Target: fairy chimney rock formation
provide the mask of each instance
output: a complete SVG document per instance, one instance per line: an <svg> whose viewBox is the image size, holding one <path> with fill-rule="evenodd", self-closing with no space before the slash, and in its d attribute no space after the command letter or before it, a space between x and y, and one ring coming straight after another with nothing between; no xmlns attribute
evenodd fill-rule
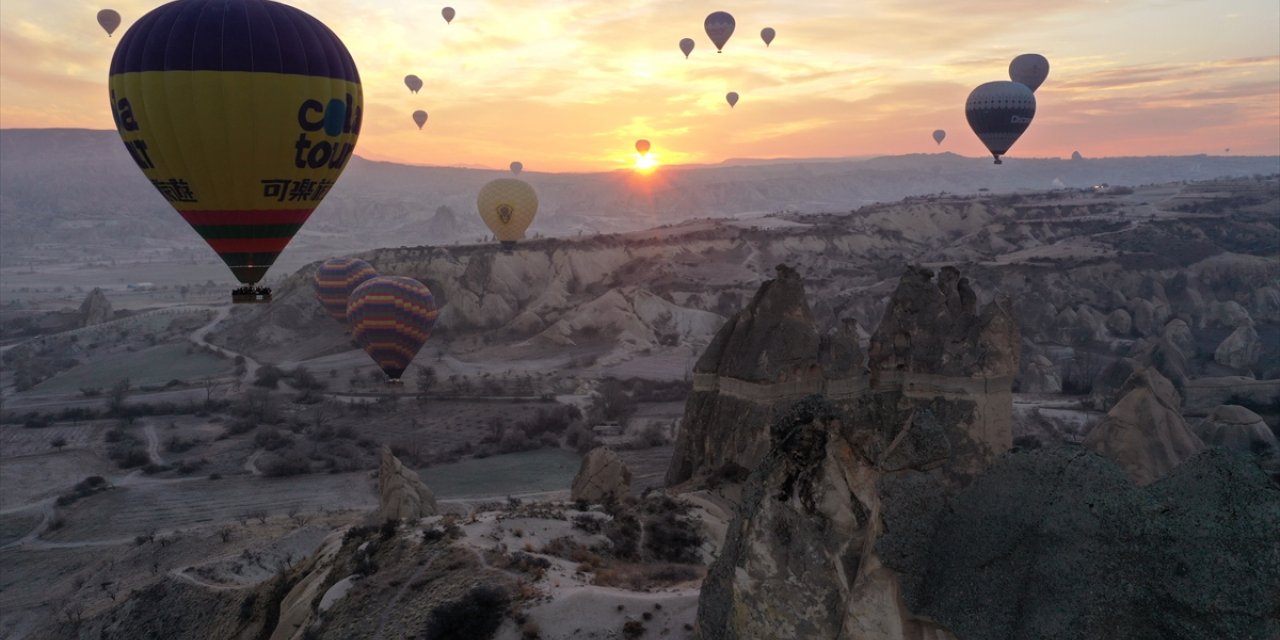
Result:
<svg viewBox="0 0 1280 640"><path fill-rule="evenodd" d="M379 486L380 504L377 516L378 520L393 519L414 519L438 514L438 508L433 494L414 471L405 467L401 461L393 455L389 447L383 446L381 453L381 462L379 472Z"/></svg>
<svg viewBox="0 0 1280 640"><path fill-rule="evenodd" d="M723 325L694 366L694 382L666 479L667 485L676 485L732 468L753 468L763 456L768 446L767 426L776 410L810 394L823 393L837 397L854 397L864 389L863 356L858 343L856 322L846 319L825 336L815 326L800 275L788 266L778 265L775 278L764 282L748 305Z"/></svg>
<svg viewBox="0 0 1280 640"><path fill-rule="evenodd" d="M571 499L575 501L582 500L594 503L605 502L609 500L620 500L629 493L632 476L631 471L616 453L607 447L595 447L583 459L578 472L573 481L571 489Z"/></svg>
<svg viewBox="0 0 1280 640"><path fill-rule="evenodd" d="M1204 444L1185 422L1179 410L1180 399L1172 383L1151 366L1134 372L1122 387L1120 399L1101 422L1091 429L1084 441L1085 446L1119 464L1138 485L1146 485L1164 476L1204 448Z"/></svg>

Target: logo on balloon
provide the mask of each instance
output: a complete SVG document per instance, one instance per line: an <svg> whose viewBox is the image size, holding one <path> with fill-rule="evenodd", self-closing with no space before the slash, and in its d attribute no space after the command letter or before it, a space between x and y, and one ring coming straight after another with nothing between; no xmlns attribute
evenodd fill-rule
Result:
<svg viewBox="0 0 1280 640"><path fill-rule="evenodd" d="M309 99L302 102L297 113L297 121L302 130L295 144L295 166L300 169L305 168L319 169L326 166L331 169L343 168L353 152L354 142L344 142L324 140L313 141L307 134L323 131L326 136L335 137L345 134L358 135L362 124L362 106L353 106L354 98L349 92L343 100L333 99L326 105L317 100Z"/></svg>
<svg viewBox="0 0 1280 640"><path fill-rule="evenodd" d="M514 214L514 210L512 206L507 204L501 204L497 206L496 210L500 220L505 224L510 222Z"/></svg>
<svg viewBox="0 0 1280 640"><path fill-rule="evenodd" d="M1012 115L1010 121L1011 124L1029 124L1032 122L1032 118L1022 116Z"/></svg>

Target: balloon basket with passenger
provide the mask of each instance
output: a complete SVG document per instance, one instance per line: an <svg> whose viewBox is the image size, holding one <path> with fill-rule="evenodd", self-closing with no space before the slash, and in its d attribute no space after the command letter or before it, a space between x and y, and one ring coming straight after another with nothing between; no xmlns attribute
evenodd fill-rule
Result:
<svg viewBox="0 0 1280 640"><path fill-rule="evenodd" d="M249 285L232 290L232 302L238 304L269 303L272 298L272 290L268 287L257 287Z"/></svg>

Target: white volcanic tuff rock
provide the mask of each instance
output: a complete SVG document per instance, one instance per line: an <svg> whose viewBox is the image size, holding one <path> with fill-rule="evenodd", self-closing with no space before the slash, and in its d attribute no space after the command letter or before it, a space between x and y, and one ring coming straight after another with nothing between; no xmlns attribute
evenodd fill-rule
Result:
<svg viewBox="0 0 1280 640"><path fill-rule="evenodd" d="M1116 309L1107 316L1106 323L1107 328L1115 335L1122 337L1127 336L1132 332L1133 326L1133 322L1129 313L1123 309Z"/></svg>
<svg viewBox="0 0 1280 640"><path fill-rule="evenodd" d="M112 305L100 288L95 287L86 297L79 308L79 327L86 327L99 324L113 318Z"/></svg>
<svg viewBox="0 0 1280 640"><path fill-rule="evenodd" d="M1253 455L1267 451L1280 452L1280 445L1274 433L1260 416L1247 408L1235 405L1222 405L1215 408L1212 413L1195 425L1195 432L1206 445L1223 447Z"/></svg>
<svg viewBox="0 0 1280 640"><path fill-rule="evenodd" d="M380 504L377 516L379 521L390 519L414 519L438 514L438 508L434 496L422 481L416 472L407 468L392 453L389 447L383 446L381 454L381 462L379 472L379 484Z"/></svg>
<svg viewBox="0 0 1280 640"><path fill-rule="evenodd" d="M1129 301L1128 309L1133 321L1133 327L1141 336L1150 336L1159 334L1158 310L1150 301L1140 298L1134 298Z"/></svg>
<svg viewBox="0 0 1280 640"><path fill-rule="evenodd" d="M1258 363L1262 350L1261 338L1252 326L1246 325L1237 328L1226 338L1219 345L1215 351L1214 358L1218 364L1236 369L1249 369Z"/></svg>
<svg viewBox="0 0 1280 640"><path fill-rule="evenodd" d="M1275 286L1259 287L1253 294L1253 305L1251 315L1254 319L1261 321L1280 322L1280 289Z"/></svg>
<svg viewBox="0 0 1280 640"><path fill-rule="evenodd" d="M571 317L560 319L532 339L570 346L575 343L574 336L585 330L602 334L616 333L616 342L641 348L654 346L661 334L675 333L681 341L707 341L723 321L714 313L681 307L643 289L627 288L622 290L613 289L577 309Z"/></svg>
<svg viewBox="0 0 1280 640"><path fill-rule="evenodd" d="M1203 319L1203 326L1231 328L1236 328L1254 325L1249 313L1244 307L1234 300L1228 300L1224 302L1215 302L1209 305L1209 309Z"/></svg>
<svg viewBox="0 0 1280 640"><path fill-rule="evenodd" d="M1019 363L1018 382L1018 390L1022 393L1062 393L1062 380L1057 368L1051 360L1041 352L1029 340L1024 339L1022 352Z"/></svg>
<svg viewBox="0 0 1280 640"><path fill-rule="evenodd" d="M615 452L605 446L593 449L583 458L578 472L573 481L571 489L571 499L576 501L601 502L609 500L620 500L629 493L633 473Z"/></svg>
<svg viewBox="0 0 1280 640"><path fill-rule="evenodd" d="M1166 475L1174 468L1203 449L1204 445L1184 421L1178 409L1179 403L1178 395L1172 384L1151 367L1135 372L1124 385L1122 397L1102 421L1089 432L1084 441L1085 446L1119 464L1138 485L1146 485Z"/></svg>
<svg viewBox="0 0 1280 640"><path fill-rule="evenodd" d="M1188 324L1183 319L1173 319L1165 325L1162 336L1178 349L1188 361L1193 360L1198 352L1193 334Z"/></svg>

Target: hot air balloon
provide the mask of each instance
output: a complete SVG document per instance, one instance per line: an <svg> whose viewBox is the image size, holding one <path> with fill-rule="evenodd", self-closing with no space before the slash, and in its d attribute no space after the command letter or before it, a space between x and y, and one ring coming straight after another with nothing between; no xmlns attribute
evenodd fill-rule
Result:
<svg viewBox="0 0 1280 640"><path fill-rule="evenodd" d="M502 244L508 251L518 240L522 239L537 212L538 206L538 198L533 188L524 181L513 178L500 178L491 181L482 187L477 196L477 206L482 219Z"/></svg>
<svg viewBox="0 0 1280 640"><path fill-rule="evenodd" d="M418 76L411 74L404 77L404 82L411 92L415 94L423 87L424 83Z"/></svg>
<svg viewBox="0 0 1280 640"><path fill-rule="evenodd" d="M412 119L417 125L420 131L428 120L428 113L422 110L416 110L412 115Z"/></svg>
<svg viewBox="0 0 1280 640"><path fill-rule="evenodd" d="M765 43L767 47L769 46L776 36L776 32L772 27L767 27L762 30L760 35L762 39Z"/></svg>
<svg viewBox="0 0 1280 640"><path fill-rule="evenodd" d="M109 37L111 36L121 23L121 17L117 11L110 9L102 9L97 14L97 23L105 30Z"/></svg>
<svg viewBox="0 0 1280 640"><path fill-rule="evenodd" d="M647 154L650 150L651 146L649 141L645 139L641 139L636 141L635 148L639 153L643 154Z"/></svg>
<svg viewBox="0 0 1280 640"><path fill-rule="evenodd" d="M328 314L346 327L348 301L353 290L362 283L379 275L375 269L367 262L356 258L332 258L322 263L317 269L313 278L313 286L317 299Z"/></svg>
<svg viewBox="0 0 1280 640"><path fill-rule="evenodd" d="M430 290L420 282L411 278L398 276L379 276L368 280L353 290L347 304L346 315L353 339L364 349L387 376L389 384L399 383L401 376L428 338L437 318L438 310Z"/></svg>
<svg viewBox="0 0 1280 640"><path fill-rule="evenodd" d="M724 46L733 33L736 25L733 16L726 12L721 11L717 11L708 15L704 21L704 28L706 33L717 48L717 52L721 52Z"/></svg>
<svg viewBox="0 0 1280 640"><path fill-rule="evenodd" d="M1002 164L1000 156L1006 153L1030 124L1035 114L1036 106L1034 95L1026 85L1009 81L995 81L983 84L974 89L968 97L965 108L966 117L971 127L995 158L995 164Z"/></svg>
<svg viewBox="0 0 1280 640"><path fill-rule="evenodd" d="M363 108L362 88L356 65L340 39L318 19L290 6L264 0L178 0L157 7L132 25L117 46L109 71L110 101L117 129L132 159L161 194L208 243L245 287L233 291L234 302L268 301L270 290L254 287L336 182L352 155L361 128Z"/></svg>
<svg viewBox="0 0 1280 640"><path fill-rule="evenodd" d="M1020 83L1026 86L1033 92L1042 84L1047 77L1049 70L1049 64L1046 58L1038 54L1031 53L1020 55L1014 58L1009 65L1009 74L1012 81Z"/></svg>
<svg viewBox="0 0 1280 640"><path fill-rule="evenodd" d="M691 38L682 38L679 43L679 47L687 59L695 47L695 41Z"/></svg>
<svg viewBox="0 0 1280 640"><path fill-rule="evenodd" d="M726 99L731 108L735 106L739 100L739 95L735 92L730 92L726 95Z"/></svg>
<svg viewBox="0 0 1280 640"><path fill-rule="evenodd" d="M513 161L510 165L510 170L514 175L518 175L522 172L523 168L523 164L518 161Z"/></svg>
<svg viewBox="0 0 1280 640"><path fill-rule="evenodd" d="M447 23L451 23L456 14L455 10L451 7L444 7L441 12L442 15L446 22Z"/></svg>
<svg viewBox="0 0 1280 640"><path fill-rule="evenodd" d="M932 136L936 143L940 145L946 136L946 132L941 129L933 131Z"/></svg>
<svg viewBox="0 0 1280 640"><path fill-rule="evenodd" d="M1077 150L1078 151L1073 151L1071 158L1073 160L1083 160L1083 157L1081 153Z"/></svg>

